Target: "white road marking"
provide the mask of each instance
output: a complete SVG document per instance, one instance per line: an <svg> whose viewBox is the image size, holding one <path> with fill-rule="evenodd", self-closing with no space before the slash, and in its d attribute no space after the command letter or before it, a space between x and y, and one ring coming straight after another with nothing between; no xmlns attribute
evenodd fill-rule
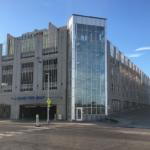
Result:
<svg viewBox="0 0 150 150"><path fill-rule="evenodd" d="M7 133L10 134L8 133L13 134L23 134L23 132L4 132L7 134Z"/></svg>
<svg viewBox="0 0 150 150"><path fill-rule="evenodd" d="M16 131L23 132L34 132L31 130L18 130Z"/></svg>
<svg viewBox="0 0 150 150"><path fill-rule="evenodd" d="M9 137L15 135L13 134L6 134L3 136L5 136Z"/></svg>
<svg viewBox="0 0 150 150"><path fill-rule="evenodd" d="M59 125L57 126L43 127L38 127L40 128L35 127L26 129L27 130L18 130L15 132L11 131L13 132L5 132L4 134L0 134L0 139L4 137L8 137L18 135L20 135L26 132L40 131L43 130L52 129L56 128L58 131L57 127L63 127Z"/></svg>

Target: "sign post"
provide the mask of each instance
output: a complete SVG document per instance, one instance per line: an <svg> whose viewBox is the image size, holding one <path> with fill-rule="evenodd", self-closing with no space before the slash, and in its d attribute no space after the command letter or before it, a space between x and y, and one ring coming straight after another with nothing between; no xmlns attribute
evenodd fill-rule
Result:
<svg viewBox="0 0 150 150"><path fill-rule="evenodd" d="M39 115L37 113L36 118L36 127L40 127L39 122Z"/></svg>
<svg viewBox="0 0 150 150"><path fill-rule="evenodd" d="M109 113L110 105L107 106L108 111L108 115L109 123L110 125L110 118Z"/></svg>
<svg viewBox="0 0 150 150"><path fill-rule="evenodd" d="M49 71L48 73L48 98L47 103L50 104L49 101L50 101L49 96ZM47 111L48 114L47 115L47 121L49 124L49 108Z"/></svg>
<svg viewBox="0 0 150 150"><path fill-rule="evenodd" d="M49 124L49 112L51 100L48 98L47 102L48 106L47 108L48 110L48 117L47 121Z"/></svg>

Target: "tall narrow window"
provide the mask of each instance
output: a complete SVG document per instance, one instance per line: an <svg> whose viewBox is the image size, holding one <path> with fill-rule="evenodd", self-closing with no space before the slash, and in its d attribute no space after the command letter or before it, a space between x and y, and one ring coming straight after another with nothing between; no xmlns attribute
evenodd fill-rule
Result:
<svg viewBox="0 0 150 150"><path fill-rule="evenodd" d="M13 55L14 53L14 39L10 39L9 41L8 54L9 55Z"/></svg>
<svg viewBox="0 0 150 150"><path fill-rule="evenodd" d="M57 89L57 57L56 59L44 60L43 63L43 90L47 90L48 88L48 74L49 76L49 88L50 90L55 89Z"/></svg>
<svg viewBox="0 0 150 150"><path fill-rule="evenodd" d="M31 63L22 63L21 76L21 91L32 91L33 89L33 64L34 66L33 62L29 62Z"/></svg>
<svg viewBox="0 0 150 150"><path fill-rule="evenodd" d="M13 65L8 65L10 66L2 66L2 82L1 86L2 92L12 92L12 85L13 71Z"/></svg>

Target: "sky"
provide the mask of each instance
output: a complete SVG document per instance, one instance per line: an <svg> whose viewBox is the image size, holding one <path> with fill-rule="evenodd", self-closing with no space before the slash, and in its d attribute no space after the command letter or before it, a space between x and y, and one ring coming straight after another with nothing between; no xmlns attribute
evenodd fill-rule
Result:
<svg viewBox="0 0 150 150"><path fill-rule="evenodd" d="M22 34L27 32L31 32L35 29L43 29L48 28L49 21L57 27L66 26L68 21L72 14L76 14L97 17L103 18L107 18L107 39L113 43L113 45L117 46L119 50L123 53L141 70L148 76L150 77L150 23L150 0L0 0L0 43L5 43L6 39L7 32L15 37L21 36Z"/></svg>

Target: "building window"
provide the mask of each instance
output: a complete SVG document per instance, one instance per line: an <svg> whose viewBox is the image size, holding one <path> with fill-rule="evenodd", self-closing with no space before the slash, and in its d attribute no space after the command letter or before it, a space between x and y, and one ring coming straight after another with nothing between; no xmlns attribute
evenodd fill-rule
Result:
<svg viewBox="0 0 150 150"><path fill-rule="evenodd" d="M14 39L10 39L9 42L9 44L8 47L9 45L8 50L8 55L14 55Z"/></svg>
<svg viewBox="0 0 150 150"><path fill-rule="evenodd" d="M43 63L43 90L47 90L48 88L48 74L49 76L49 88L50 90L55 89L57 89L57 57L56 59L44 60Z"/></svg>
<svg viewBox="0 0 150 150"><path fill-rule="evenodd" d="M125 57L122 53L121 55L121 61L124 65L124 59Z"/></svg>
<svg viewBox="0 0 150 150"><path fill-rule="evenodd" d="M34 63L32 62L28 62L30 63L22 63L21 68L21 91L33 91L33 73Z"/></svg>
<svg viewBox="0 0 150 150"><path fill-rule="evenodd" d="M114 57L114 47L112 43L110 43L110 56L113 57Z"/></svg>
<svg viewBox="0 0 150 150"><path fill-rule="evenodd" d="M12 86L13 72L13 65L8 65L10 66L2 66L2 82L1 86L2 92L12 92Z"/></svg>
<svg viewBox="0 0 150 150"><path fill-rule="evenodd" d="M32 52L35 50L35 38L33 34L32 36L31 36L27 38L21 39L21 53Z"/></svg>
<svg viewBox="0 0 150 150"><path fill-rule="evenodd" d="M57 48L58 43L57 36L57 32L55 32L51 33L51 35L49 38L49 30L45 30L47 31L43 31L43 55L53 54L54 53L58 53L58 46Z"/></svg>
<svg viewBox="0 0 150 150"><path fill-rule="evenodd" d="M68 89L68 98L69 100L74 98L75 100L75 107L83 107L84 111L84 114L96 114L105 113L105 35L105 31L104 27L96 26L92 25L78 24L74 24L76 25L72 28L75 28L75 35L72 37L75 37L75 40L70 38L68 40L68 52L68 80L69 84ZM71 38L73 32L69 29L68 33ZM72 57L72 52L75 51L75 61ZM69 88L69 86L75 84L75 88ZM75 93L73 98L71 93L71 91ZM75 45L75 49L72 49L72 45ZM72 66L73 62L74 64L74 69ZM70 105L67 106L70 107Z"/></svg>
<svg viewBox="0 0 150 150"><path fill-rule="evenodd" d="M43 31L43 49L50 47L49 46L49 40L48 31Z"/></svg>
<svg viewBox="0 0 150 150"><path fill-rule="evenodd" d="M119 51L116 47L116 59L119 60Z"/></svg>

